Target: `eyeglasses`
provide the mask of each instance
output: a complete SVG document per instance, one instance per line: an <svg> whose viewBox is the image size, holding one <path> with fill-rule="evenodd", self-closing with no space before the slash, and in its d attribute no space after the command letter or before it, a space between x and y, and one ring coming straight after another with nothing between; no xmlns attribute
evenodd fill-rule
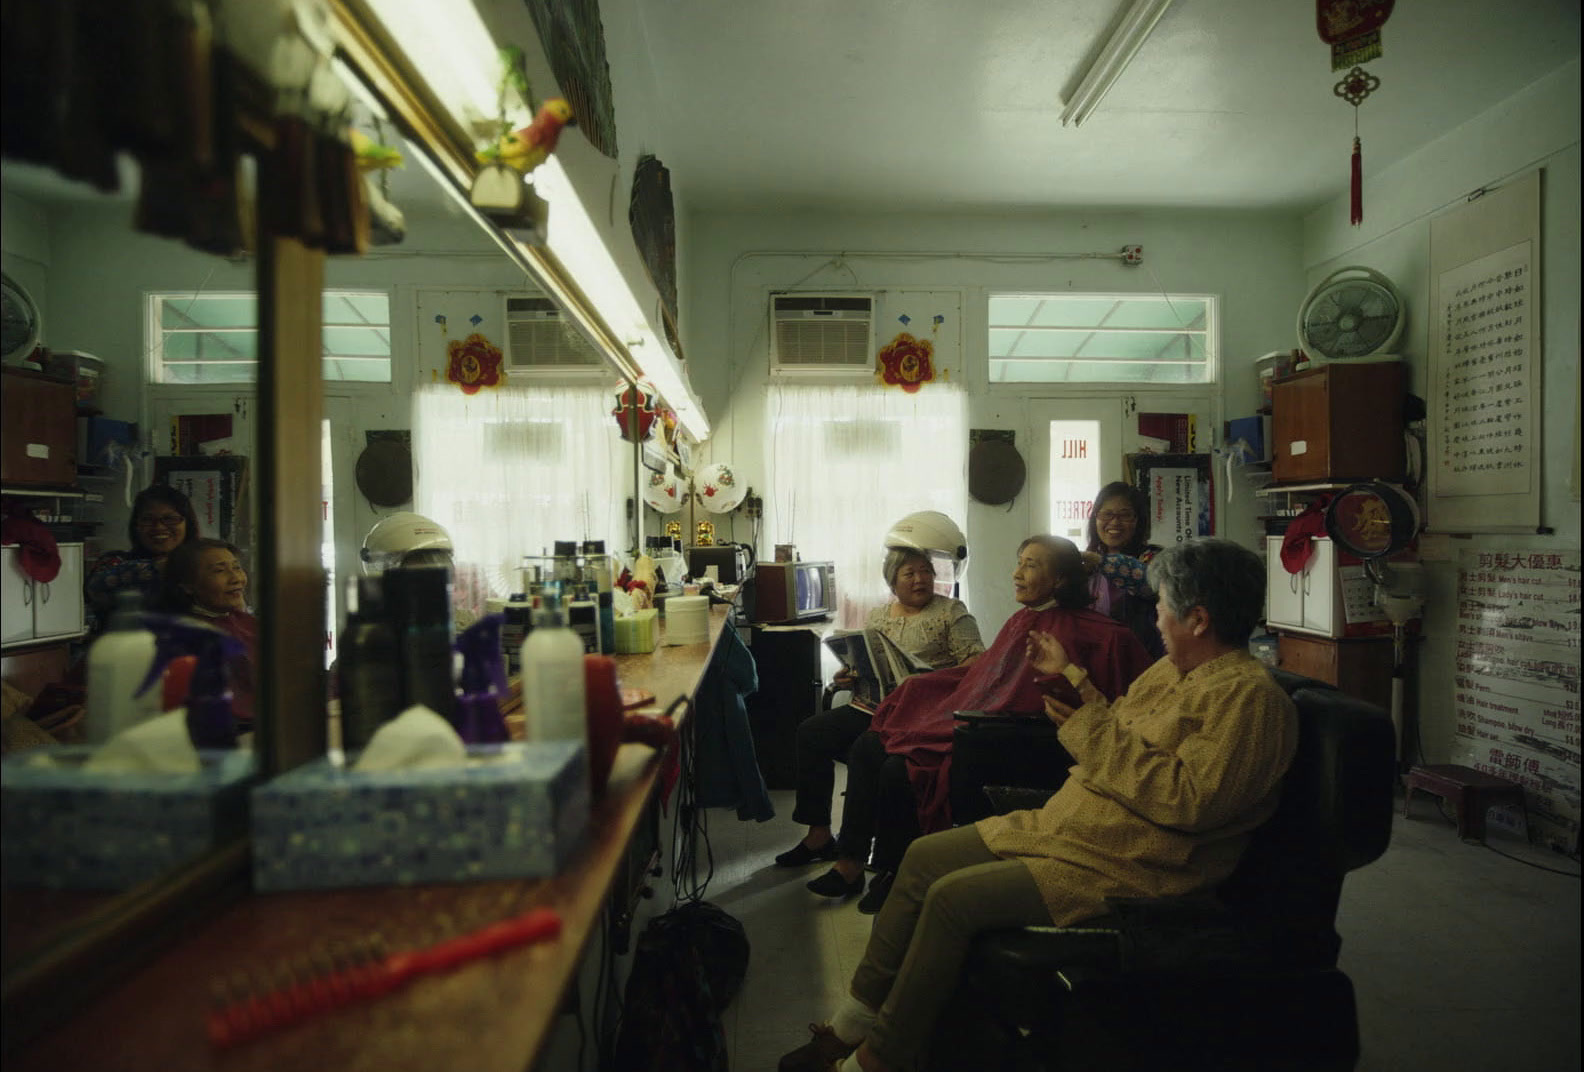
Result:
<svg viewBox="0 0 1584 1072"><path fill-rule="evenodd" d="M1121 512L1112 512L1106 511L1095 515L1097 522L1104 524L1114 522L1131 523L1137 521L1137 515L1131 511Z"/></svg>
<svg viewBox="0 0 1584 1072"><path fill-rule="evenodd" d="M138 528L145 529L165 528L170 529L185 524L185 518L180 515L172 513L160 515L149 515L138 518L136 524Z"/></svg>

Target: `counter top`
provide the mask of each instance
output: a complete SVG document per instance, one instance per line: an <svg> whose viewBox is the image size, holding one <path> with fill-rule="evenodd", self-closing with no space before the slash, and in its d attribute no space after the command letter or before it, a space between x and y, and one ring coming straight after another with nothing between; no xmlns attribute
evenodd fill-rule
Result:
<svg viewBox="0 0 1584 1072"><path fill-rule="evenodd" d="M608 791L592 808L589 836L564 873L553 878L255 895L233 905L6 1063L9 1069L275 1069L322 1068L425 1072L438 1068L522 1072L536 1061L551 1031L563 993L574 978L621 861L655 787L659 764L646 745L623 744ZM254 985L307 969L313 959L379 935L389 950L421 947L540 906L551 906L561 914L564 929L557 940L475 961L447 974L421 978L394 994L332 1012L232 1049L216 1051L206 1039L204 1019L218 982L235 981ZM623 686L654 692L658 709L696 692L726 619L726 607L714 607L708 642L616 657Z"/></svg>

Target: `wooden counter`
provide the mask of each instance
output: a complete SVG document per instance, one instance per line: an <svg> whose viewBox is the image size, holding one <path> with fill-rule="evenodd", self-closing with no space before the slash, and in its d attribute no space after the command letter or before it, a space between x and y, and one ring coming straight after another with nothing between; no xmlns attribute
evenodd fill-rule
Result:
<svg viewBox="0 0 1584 1072"><path fill-rule="evenodd" d="M380 1072L468 1069L472 1072L523 1072L538 1059L569 983L574 978L627 846L654 791L659 763L644 745L623 745L609 789L593 810L589 838L563 874L549 879L254 895L233 906L6 1063L8 1069L280 1070L318 1068ZM563 934L555 941L477 961L447 975L422 978L401 991L369 1003L347 1007L232 1049L215 1051L206 1039L204 1020L217 981L235 976L265 980L339 944L363 942L378 933L390 950L421 946L542 905L554 907L563 917ZM709 642L617 658L623 686L649 689L661 710L677 697L694 695L725 622L725 607L712 608Z"/></svg>

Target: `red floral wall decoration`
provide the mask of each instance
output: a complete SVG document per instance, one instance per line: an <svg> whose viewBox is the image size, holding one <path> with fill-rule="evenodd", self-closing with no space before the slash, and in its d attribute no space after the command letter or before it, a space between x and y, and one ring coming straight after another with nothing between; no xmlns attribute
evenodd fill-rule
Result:
<svg viewBox="0 0 1584 1072"><path fill-rule="evenodd" d="M919 339L906 332L902 332L882 348L878 355L879 366L878 375L882 382L888 385L899 386L905 391L911 393L917 392L922 384L933 381L936 377L932 359L934 345L929 340Z"/></svg>
<svg viewBox="0 0 1584 1072"><path fill-rule="evenodd" d="M447 380L458 385L465 394L474 395L483 387L497 388L503 381L502 368L502 351L481 334L472 333L463 340L450 342L447 346L448 360L446 375Z"/></svg>

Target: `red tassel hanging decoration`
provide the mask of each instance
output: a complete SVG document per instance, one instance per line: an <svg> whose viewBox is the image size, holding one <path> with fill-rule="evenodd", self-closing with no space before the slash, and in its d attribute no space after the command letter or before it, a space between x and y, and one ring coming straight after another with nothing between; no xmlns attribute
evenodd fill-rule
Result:
<svg viewBox="0 0 1584 1072"><path fill-rule="evenodd" d="M1361 224L1363 218L1362 199L1362 163L1360 139L1355 135L1351 159L1350 208L1350 223L1356 227Z"/></svg>

